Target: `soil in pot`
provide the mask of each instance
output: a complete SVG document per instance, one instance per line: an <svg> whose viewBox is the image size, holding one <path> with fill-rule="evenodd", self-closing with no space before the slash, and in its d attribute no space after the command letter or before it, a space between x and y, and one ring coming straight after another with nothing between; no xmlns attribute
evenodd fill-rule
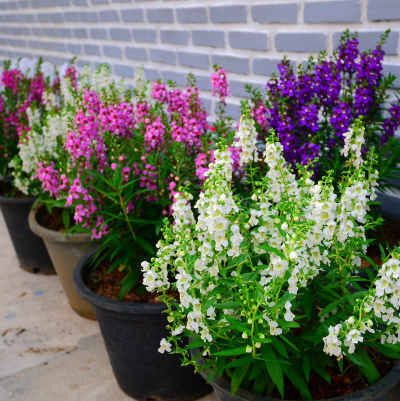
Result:
<svg viewBox="0 0 400 401"><path fill-rule="evenodd" d="M65 232L67 229L64 224L62 217L64 209L62 208L52 208L52 213L48 213L50 212L46 208L40 216L40 219L38 219L38 223L42 226L50 230L60 232Z"/></svg>
<svg viewBox="0 0 400 401"><path fill-rule="evenodd" d="M13 188L9 182L4 186L2 181L0 181L0 205L2 213L4 219L17 256L22 269L31 273L55 274L55 271L44 243L42 239L34 234L30 229L28 219L30 211L35 201L35 198L26 196Z"/></svg>
<svg viewBox="0 0 400 401"><path fill-rule="evenodd" d="M367 379L361 375L356 365L347 359L344 360L343 375L340 371L335 360L331 359L331 366L327 366L326 369L330 378L330 383L313 370L311 370L308 386L311 394L315 400L328 400L352 394L364 389L369 386ZM397 360L389 357L371 348L364 347L377 368L381 379L387 375L397 362ZM283 399L276 387L273 389L272 394L268 393L268 388L261 394L279 400L303 401L299 391L285 375L285 386L284 384L285 393ZM240 388L251 392L255 381L249 381L245 378ZM230 383L231 379L226 373L222 377Z"/></svg>

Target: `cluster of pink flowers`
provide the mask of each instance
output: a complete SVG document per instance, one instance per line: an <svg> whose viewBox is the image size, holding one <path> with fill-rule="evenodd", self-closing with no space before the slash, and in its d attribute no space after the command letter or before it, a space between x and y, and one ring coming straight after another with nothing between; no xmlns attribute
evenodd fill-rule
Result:
<svg viewBox="0 0 400 401"><path fill-rule="evenodd" d="M101 121L101 126L104 131L108 131L114 135L120 135L125 137L132 134L132 128L134 125L134 113L133 106L125 102L116 106L112 105L106 107L102 106L99 113Z"/></svg>
<svg viewBox="0 0 400 401"><path fill-rule="evenodd" d="M52 162L46 167L43 166L43 163L39 162L38 165L38 172L37 176L42 183L42 188L44 188L44 192L49 192L53 196L59 196L59 192L61 184L62 183L59 176L59 172L54 169L54 162Z"/></svg>
<svg viewBox="0 0 400 401"><path fill-rule="evenodd" d="M22 83L23 78L23 74L19 70L13 69L11 70L5 71L4 70L1 78L1 82L4 87L10 90L13 94L17 94L19 88Z"/></svg>
<svg viewBox="0 0 400 401"><path fill-rule="evenodd" d="M269 126L268 121L268 110L263 102L262 103L261 101L257 103L257 105L252 107L251 111L251 115L259 125L262 132L267 132Z"/></svg>
<svg viewBox="0 0 400 401"><path fill-rule="evenodd" d="M160 116L157 116L155 121L151 122L150 118L146 118L145 122L146 126L146 131L144 137L147 148L146 150L149 151L152 149L159 149L164 143L165 127L162 122Z"/></svg>
<svg viewBox="0 0 400 401"><path fill-rule="evenodd" d="M219 94L220 100L223 104L226 104L225 100L230 94L229 86L227 78L227 74L223 68L218 68L211 76L211 80L212 92L213 96L216 96L216 92L220 93Z"/></svg>

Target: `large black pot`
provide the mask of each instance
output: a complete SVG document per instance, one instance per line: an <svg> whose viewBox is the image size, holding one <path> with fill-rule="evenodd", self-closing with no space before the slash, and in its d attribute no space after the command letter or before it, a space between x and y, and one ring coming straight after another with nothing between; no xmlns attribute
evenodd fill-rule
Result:
<svg viewBox="0 0 400 401"><path fill-rule="evenodd" d="M91 269L88 263L91 253L79 262L74 272L74 282L75 288L79 295L94 306L96 315L116 379L121 389L128 395L139 401L189 401L199 399L212 391L211 386L207 385L200 375L194 373L193 367L189 366L181 367L181 363L178 355L162 354L158 352L161 339L168 335L166 327L168 323L164 304L150 304L128 303L110 300L96 294L87 288L85 281Z"/></svg>
<svg viewBox="0 0 400 401"><path fill-rule="evenodd" d="M28 220L29 214L35 199L29 198L8 198L0 195L0 205L3 216L21 267L24 270L32 273L55 274L55 271L42 238L37 236L30 230Z"/></svg>
<svg viewBox="0 0 400 401"><path fill-rule="evenodd" d="M372 385L358 392L345 396L327 399L323 401L386 401L389 390L395 386L400 380L400 363L398 362L387 375ZM223 378L217 376L211 382L218 401L277 401L277 399L259 395L240 389L236 392L235 396L231 396L231 384ZM201 351L197 348L191 350L192 357L196 355ZM200 357L199 362L201 365L205 363L204 357ZM207 376L205 372L201 372L202 377L207 380Z"/></svg>

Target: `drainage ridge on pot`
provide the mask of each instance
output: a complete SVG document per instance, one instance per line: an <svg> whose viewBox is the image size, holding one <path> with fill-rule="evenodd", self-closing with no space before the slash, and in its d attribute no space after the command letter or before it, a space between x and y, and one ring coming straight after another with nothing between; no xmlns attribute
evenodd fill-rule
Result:
<svg viewBox="0 0 400 401"><path fill-rule="evenodd" d="M54 268L44 243L42 239L33 234L29 227L28 218L30 211L36 199L34 198L8 198L0 195L0 207L21 268L26 271L32 273L55 274ZM1 186L3 181L0 181Z"/></svg>
<svg viewBox="0 0 400 401"><path fill-rule="evenodd" d="M167 309L165 305L161 303L152 304L148 303L128 303L111 300L96 294L87 288L85 281L91 269L89 259L93 255L89 255L79 262L74 272L74 284L78 294L94 306L111 364L117 381L121 389L128 395L139 401L187 401L196 400L211 392L212 388L204 382L200 375L194 373L193 367L189 366L181 367L180 357L175 354L159 353L160 340L168 334L166 327L168 323L166 314L162 313Z"/></svg>
<svg viewBox="0 0 400 401"><path fill-rule="evenodd" d="M378 381L364 389L352 394L334 398L326 399L322 401L386 401L389 390L397 384L400 380L400 364L398 361L390 372ZM277 399L255 394L239 388L233 397L231 393L231 384L226 380L220 377L216 376L210 383L214 389L218 401L278 401ZM194 348L190 350L192 358L201 352L199 348ZM204 359L201 355L198 360L200 365L206 364ZM202 371L201 374L204 379L207 380L207 376L206 372ZM190 343L193 339L189 339ZM292 400L284 400L288 401Z"/></svg>
<svg viewBox="0 0 400 401"><path fill-rule="evenodd" d="M97 250L99 245L91 242L91 233L86 233L66 234L61 232L50 230L40 225L41 218L46 211L44 204L39 204L29 213L29 224L30 228L35 234L43 239L55 269L59 277L65 293L73 310L81 316L90 319L96 319L96 317L93 306L78 295L74 287L73 280L73 274L75 266L84 256Z"/></svg>

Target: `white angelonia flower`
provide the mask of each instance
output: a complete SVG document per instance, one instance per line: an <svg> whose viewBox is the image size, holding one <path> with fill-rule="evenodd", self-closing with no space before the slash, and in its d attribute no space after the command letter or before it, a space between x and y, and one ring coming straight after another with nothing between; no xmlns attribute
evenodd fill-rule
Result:
<svg viewBox="0 0 400 401"><path fill-rule="evenodd" d="M163 353L166 351L169 353L172 351L172 347L170 343L167 342L165 338L163 338L160 343L160 349L159 347L158 352Z"/></svg>
<svg viewBox="0 0 400 401"><path fill-rule="evenodd" d="M347 351L351 354L354 353L355 349L355 345L363 341L363 337L361 335L360 331L356 330L357 329L352 329L346 336L346 338L344 342L344 345L349 347L349 351Z"/></svg>
<svg viewBox="0 0 400 401"><path fill-rule="evenodd" d="M180 225L184 224L186 225L195 223L194 216L192 211L191 206L189 201L193 199L193 197L191 194L187 193L182 194L178 192L174 196L174 202L172 206L174 220L176 225Z"/></svg>
<svg viewBox="0 0 400 401"><path fill-rule="evenodd" d="M182 325L178 327L171 332L172 337L173 336L176 336L182 333L184 329L184 326Z"/></svg>
<svg viewBox="0 0 400 401"><path fill-rule="evenodd" d="M75 105L75 98L72 94L76 91L75 90L72 85L72 82L70 77L65 76L61 78L60 83L60 88L61 94L65 103L70 105L73 106Z"/></svg>
<svg viewBox="0 0 400 401"><path fill-rule="evenodd" d="M29 79L33 78L35 76L36 70L37 60L35 59L31 59L24 57L19 62L19 69L23 75L27 77Z"/></svg>
<svg viewBox="0 0 400 401"><path fill-rule="evenodd" d="M329 335L323 338L324 344L324 352L330 355L338 357L338 359L341 359L342 355L342 351L341 346L342 343L338 338L341 328L342 330L342 326L343 325L339 324L338 325L329 327Z"/></svg>
<svg viewBox="0 0 400 401"><path fill-rule="evenodd" d="M140 66L136 71L133 78L133 85L137 92L140 94L145 90L148 85L148 81L145 76L144 70L144 66Z"/></svg>
<svg viewBox="0 0 400 401"><path fill-rule="evenodd" d="M45 79L49 78L49 82L51 86L54 84L54 81L56 77L55 69L53 65L51 63L47 62L43 62L41 65L41 72L42 72Z"/></svg>
<svg viewBox="0 0 400 401"><path fill-rule="evenodd" d="M289 322L292 321L295 317L295 315L291 312L291 308L292 306L291 302L287 301L285 304L286 313L284 315L285 320Z"/></svg>
<svg viewBox="0 0 400 401"><path fill-rule="evenodd" d="M28 118L28 123L31 128L33 128L36 126L34 125L40 126L41 118L41 114L40 109L38 109L32 110L30 106L26 109L26 113Z"/></svg>
<svg viewBox="0 0 400 401"><path fill-rule="evenodd" d="M270 331L271 335L277 336L282 334L282 329L278 327L278 323L276 321L272 321L272 320L268 322L268 323L270 327Z"/></svg>
<svg viewBox="0 0 400 401"><path fill-rule="evenodd" d="M240 167L248 163L253 160L258 162L258 154L256 145L257 143L257 132L254 124L254 120L248 116L242 115L240 118L239 126L237 131L235 134L235 139L237 140L234 144L234 146L241 149L240 156Z"/></svg>

